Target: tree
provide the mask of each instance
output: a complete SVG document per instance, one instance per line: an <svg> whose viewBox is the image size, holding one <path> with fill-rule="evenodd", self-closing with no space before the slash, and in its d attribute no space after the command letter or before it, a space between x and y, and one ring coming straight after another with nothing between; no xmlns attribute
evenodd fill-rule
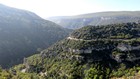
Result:
<svg viewBox="0 0 140 79"><path fill-rule="evenodd" d="M95 68L90 68L90 69L86 71L86 74L85 79L100 79L98 78L102 79L102 71Z"/></svg>

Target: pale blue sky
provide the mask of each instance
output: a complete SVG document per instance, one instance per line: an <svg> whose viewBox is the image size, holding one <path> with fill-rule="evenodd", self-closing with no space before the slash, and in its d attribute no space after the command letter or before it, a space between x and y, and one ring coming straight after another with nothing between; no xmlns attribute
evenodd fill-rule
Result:
<svg viewBox="0 0 140 79"><path fill-rule="evenodd" d="M46 17L57 16L68 16L81 14L97 12L108 11L139 11L140 9L140 0L0 0L0 3L17 8L22 9L28 10L34 12L40 16L44 18Z"/></svg>

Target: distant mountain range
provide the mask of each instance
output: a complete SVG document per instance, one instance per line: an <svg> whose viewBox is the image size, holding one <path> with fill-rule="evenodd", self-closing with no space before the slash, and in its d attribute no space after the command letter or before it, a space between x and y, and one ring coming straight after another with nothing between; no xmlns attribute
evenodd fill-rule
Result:
<svg viewBox="0 0 140 79"><path fill-rule="evenodd" d="M0 4L0 65L5 68L9 67L16 64L21 63L24 57L27 57L33 54L37 53L43 49L62 39L68 35L71 30L66 29L52 22L45 20L41 18L35 14L31 12L23 10L17 9Z"/></svg>
<svg viewBox="0 0 140 79"><path fill-rule="evenodd" d="M95 25L93 26L102 25L112 24L121 23L134 22L138 22L140 19L140 11L111 11L109 12L104 12L92 13L80 15L74 16L63 16L53 17L47 18L47 19L60 25L66 28L75 29L80 28L87 25Z"/></svg>

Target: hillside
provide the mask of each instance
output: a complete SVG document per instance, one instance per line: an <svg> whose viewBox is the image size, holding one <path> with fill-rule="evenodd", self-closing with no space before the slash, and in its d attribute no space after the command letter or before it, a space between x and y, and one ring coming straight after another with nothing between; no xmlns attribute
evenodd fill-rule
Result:
<svg viewBox="0 0 140 79"><path fill-rule="evenodd" d="M87 26L80 29L76 30L68 37L53 45L47 49L44 50L40 52L40 53L24 59L24 63L16 66L12 68L8 71L4 70L1 70L1 78L5 77L6 75L6 78L17 79L21 78L22 79L35 79L33 78L40 79L115 79L121 77L128 78L133 77L131 78L136 78L135 75L139 75L140 69L140 53L139 55L140 49L140 40L139 36L140 30L140 24L132 23L124 23L122 24L114 24L95 27L93 26ZM97 34L96 34L94 38L95 29ZM124 38L121 38L125 36L128 36Z"/></svg>
<svg viewBox="0 0 140 79"><path fill-rule="evenodd" d="M37 53L43 49L62 39L68 35L71 30L65 29L54 23L43 19L31 12L23 10L13 8L0 4L0 65L4 68L5 68L21 63L24 57L27 57Z"/></svg>
<svg viewBox="0 0 140 79"><path fill-rule="evenodd" d="M111 11L113 12L103 12L93 13L85 14L81 15L73 16L53 17L47 18L47 19L56 23L66 28L75 29L80 28L87 25L91 25L95 26L100 25L105 25L112 24L121 23L134 22L138 22L140 19L140 11L113 11L115 12Z"/></svg>

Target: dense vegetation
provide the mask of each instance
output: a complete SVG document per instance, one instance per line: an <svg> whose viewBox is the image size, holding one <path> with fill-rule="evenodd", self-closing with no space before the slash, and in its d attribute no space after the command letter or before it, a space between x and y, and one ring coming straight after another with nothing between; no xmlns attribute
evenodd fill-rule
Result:
<svg viewBox="0 0 140 79"><path fill-rule="evenodd" d="M21 10L9 7L2 5L0 5L0 65L4 68L5 68L21 63L24 57L27 57L32 55L45 48L62 39L68 35L70 31L71 30L65 29L54 23L43 19L38 16L35 14L28 11Z"/></svg>
<svg viewBox="0 0 140 79"><path fill-rule="evenodd" d="M55 17L47 18L47 19L52 21L66 28L75 29L80 28L84 26L91 25L97 26L98 25L103 25L112 24L121 23L134 22L138 22L140 19L140 12L138 11L116 11L114 12L106 12L92 13L80 15L74 16L59 17Z"/></svg>
<svg viewBox="0 0 140 79"><path fill-rule="evenodd" d="M139 24L133 23L128 23L124 24L117 24L113 25L101 26L94 28L91 26L87 26L73 32L70 36L70 37L74 37L74 36L78 39L71 39L67 38L62 40L61 41L56 43L47 49L44 50L40 52L40 53L24 59L24 63L11 68L7 70L0 69L0 77L4 79L4 78L9 79L7 78L14 79L111 79L109 78L115 79L121 77L128 78L133 77L131 78L137 79L137 76L140 75L140 62L139 64L140 58L140 53L139 55L140 49L140 39L138 35L136 34L140 32ZM118 29L113 32L114 34L123 33L123 35L127 34L131 35L131 38L127 38L119 40L120 38L109 38L111 36L107 36L112 33L114 27ZM92 37L92 35L94 32L96 28L96 32L100 35L101 35L100 39L96 40L93 39L95 38L85 39L85 37L84 36L79 38L78 37L77 38L75 33L79 33L77 35L84 34ZM107 33L103 33L108 26L110 28L106 29ZM134 31L130 31L134 29L136 30ZM98 36L97 34L95 37ZM136 32L134 33L131 32Z"/></svg>
<svg viewBox="0 0 140 79"><path fill-rule="evenodd" d="M95 26L97 27L91 26L83 27L83 28L76 30L70 35L74 38L83 39L89 40L94 39L104 39L102 38L111 39L123 39L138 38L140 35L140 31L139 27L140 29L140 24L132 23L124 23L122 24L115 24L100 26Z"/></svg>

